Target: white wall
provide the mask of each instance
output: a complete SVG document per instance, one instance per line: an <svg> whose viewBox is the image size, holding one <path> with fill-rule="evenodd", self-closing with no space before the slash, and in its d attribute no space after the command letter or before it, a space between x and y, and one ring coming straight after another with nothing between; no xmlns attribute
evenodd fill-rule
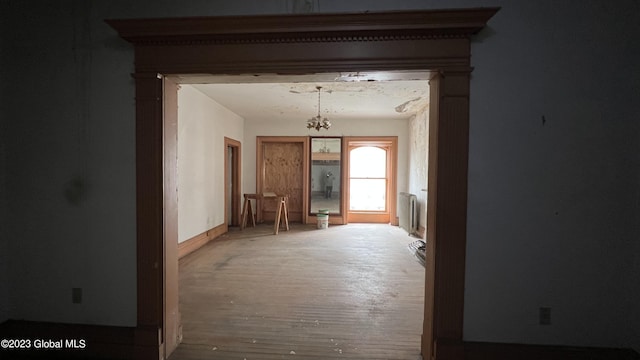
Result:
<svg viewBox="0 0 640 360"><path fill-rule="evenodd" d="M0 323L8 319L10 314L9 296L9 281L10 281L8 265L9 261L8 202L8 191L6 183L8 175L7 158L8 149L7 146L7 138L8 128L7 123L2 119L7 119L9 115L9 109L6 101L0 100ZM0 51L0 69L6 69L10 62L7 51ZM9 99L9 94L7 86L0 86L0 99ZM6 71L0 70L0 83L4 83L9 80L9 76ZM0 33L7 31L0 20ZM2 39L0 34L0 40Z"/></svg>
<svg viewBox="0 0 640 360"><path fill-rule="evenodd" d="M409 120L409 134L410 138L408 143L409 149L409 192L416 195L419 205L419 225L426 229L427 209L426 205L427 197L427 192L422 190L427 189L428 163L428 107L426 107Z"/></svg>
<svg viewBox="0 0 640 360"><path fill-rule="evenodd" d="M181 85L178 95L178 221L179 243L224 223L225 219L224 196L224 162L227 151L224 140L224 136L242 142L243 138L244 119L205 95L190 85Z"/></svg>
<svg viewBox="0 0 640 360"><path fill-rule="evenodd" d="M407 175L408 157L408 120L396 120L392 121L376 120L342 120L337 117L328 117L332 124L331 129L317 131L313 129L306 129L306 119L301 119L299 123L292 124L285 122L275 123L271 121L267 123L259 119L245 119L245 133L246 145L243 157L244 190L248 192L256 192L256 136L398 136L398 192L407 191L408 179Z"/></svg>
<svg viewBox="0 0 640 360"><path fill-rule="evenodd" d="M8 214L8 198L6 182L7 178L6 153L7 153L5 136L7 130L4 122L0 122L0 323L8 319L10 314L9 303L9 269L8 265L9 259L9 242L7 229L9 225L7 222ZM4 103L0 101L0 118L4 118L5 114ZM0 67L4 64L3 53L5 52L0 52ZM3 75L0 71L0 83L3 79ZM0 93L0 98L5 98L4 93Z"/></svg>
<svg viewBox="0 0 640 360"><path fill-rule="evenodd" d="M636 71L640 58L636 40L640 34L640 2L620 0L614 5L598 0L567 1L397 0L364 1L318 0L320 12L494 6L504 7L472 44L471 110L467 266L465 290L465 340L604 346L633 346L640 351L640 281L639 208L640 100L640 72ZM2 51L12 55L1 66L3 103L2 121L6 128L6 173L0 173L6 184L8 212L3 220L9 241L11 318L135 326L135 123L133 71L133 49L102 21L106 18L276 13L291 12L293 2L287 0L251 1L135 1L8 0L0 2ZM244 184L246 192L255 190L255 135L307 135L306 130L284 125L278 128L258 128L245 134ZM65 195L74 178L86 185L77 203L70 203ZM552 307L552 326L536 325L539 306ZM85 287L85 304L70 304L70 288ZM329 135L348 135L358 128L336 126ZM388 129L366 126L367 131L388 136Z"/></svg>
<svg viewBox="0 0 640 360"><path fill-rule="evenodd" d="M545 1L515 3L505 1L503 7L472 47L473 75L472 82L469 177L468 234L464 333L467 340L626 347L640 348L637 311L640 301L637 277L638 231L638 156L640 73L636 71L640 53L633 38L640 35L640 2L620 1L613 8L600 1L563 2ZM551 307L552 326L538 325L538 308Z"/></svg>
<svg viewBox="0 0 640 360"><path fill-rule="evenodd" d="M128 74L132 70L131 56L128 52L123 60L118 57L124 53L93 41L92 24L87 16L90 4L83 2L34 2L4 1L0 4L2 52L10 54L2 67L2 83L3 121L6 132L6 175L2 174L7 189L6 198L7 210L5 235L9 242L7 251L9 275L10 317L14 319L118 325L135 325L136 308L134 131L133 110L133 83ZM83 288L83 304L71 304L71 288ZM124 74L113 77L113 71ZM112 54L102 59L103 52Z"/></svg>

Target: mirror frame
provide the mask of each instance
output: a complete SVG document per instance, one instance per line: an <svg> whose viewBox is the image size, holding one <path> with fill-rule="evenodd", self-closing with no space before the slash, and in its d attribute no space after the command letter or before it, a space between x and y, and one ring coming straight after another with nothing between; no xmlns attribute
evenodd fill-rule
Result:
<svg viewBox="0 0 640 360"><path fill-rule="evenodd" d="M342 177L344 160L343 159L343 138L336 136L323 136L319 137L310 137L309 148L309 190L308 194L309 204L308 215L315 216L318 212L312 209L313 204L314 180L314 169L318 166L336 166L335 162L337 161L338 173L334 175L334 189L337 183L339 191L332 191L338 194L337 202L338 205L337 212L330 211L328 216L342 216L343 212L342 206L344 193ZM314 142L323 140L338 140L338 145L336 149L327 147L325 143L320 151L314 152ZM317 159L318 154L327 154L326 159ZM328 154L339 154L338 160L330 159L336 156ZM321 191L324 191L321 186ZM314 160L314 153L316 157Z"/></svg>

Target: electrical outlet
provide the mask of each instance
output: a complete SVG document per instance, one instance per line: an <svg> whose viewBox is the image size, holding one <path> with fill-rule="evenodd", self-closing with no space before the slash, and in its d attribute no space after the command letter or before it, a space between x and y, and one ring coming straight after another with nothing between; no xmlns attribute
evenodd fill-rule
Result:
<svg viewBox="0 0 640 360"><path fill-rule="evenodd" d="M81 304L82 302L82 288L72 288L72 303L75 304Z"/></svg>
<svg viewBox="0 0 640 360"><path fill-rule="evenodd" d="M551 308L549 307L540 307L539 310L539 324L542 325L551 325Z"/></svg>
<svg viewBox="0 0 640 360"><path fill-rule="evenodd" d="M293 0L293 13L310 13L314 12L315 8L315 1L313 0Z"/></svg>

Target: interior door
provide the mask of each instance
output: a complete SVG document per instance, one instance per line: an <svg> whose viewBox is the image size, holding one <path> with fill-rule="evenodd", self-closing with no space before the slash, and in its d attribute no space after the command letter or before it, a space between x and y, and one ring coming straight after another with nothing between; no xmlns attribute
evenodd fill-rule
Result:
<svg viewBox="0 0 640 360"><path fill-rule="evenodd" d="M271 192L280 195L289 195L288 207L289 221L302 222L305 204L305 176L306 160L305 142L294 139L284 139L277 141L262 141L262 157L260 162L263 168L259 170L262 175L258 191L263 194ZM265 197L261 202L261 218L266 221L274 221L277 208L276 198Z"/></svg>

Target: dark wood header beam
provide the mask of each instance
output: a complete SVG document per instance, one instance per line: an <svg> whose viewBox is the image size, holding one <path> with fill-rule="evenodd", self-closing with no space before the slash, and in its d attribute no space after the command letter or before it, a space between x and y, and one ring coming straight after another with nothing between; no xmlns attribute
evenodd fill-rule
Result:
<svg viewBox="0 0 640 360"><path fill-rule="evenodd" d="M121 37L136 45L154 44L172 44L188 42L284 42L347 41L368 41L409 38L435 38L468 37L482 29L486 23L500 8L459 9L423 11L354 13L350 14L314 14L292 15L239 16L207 17L105 20L110 25L116 29Z"/></svg>

